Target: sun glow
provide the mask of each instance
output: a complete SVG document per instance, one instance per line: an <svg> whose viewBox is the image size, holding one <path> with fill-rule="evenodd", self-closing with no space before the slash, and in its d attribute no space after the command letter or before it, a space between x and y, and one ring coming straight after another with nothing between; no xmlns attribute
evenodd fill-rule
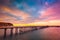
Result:
<svg viewBox="0 0 60 40"><path fill-rule="evenodd" d="M48 26L46 25L51 26L60 26L60 20L51 20L49 21L39 22L35 22L27 24L14 24L14 26Z"/></svg>

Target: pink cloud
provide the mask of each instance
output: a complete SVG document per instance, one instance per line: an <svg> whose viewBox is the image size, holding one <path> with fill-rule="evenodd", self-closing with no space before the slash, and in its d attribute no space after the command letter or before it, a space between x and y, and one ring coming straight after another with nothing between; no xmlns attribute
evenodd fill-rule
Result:
<svg viewBox="0 0 60 40"><path fill-rule="evenodd" d="M54 4L54 5L46 9L44 13L40 16L38 17L43 18L48 18L46 19L44 20L53 20L54 18L54 20L58 19L59 21L60 17L60 4Z"/></svg>

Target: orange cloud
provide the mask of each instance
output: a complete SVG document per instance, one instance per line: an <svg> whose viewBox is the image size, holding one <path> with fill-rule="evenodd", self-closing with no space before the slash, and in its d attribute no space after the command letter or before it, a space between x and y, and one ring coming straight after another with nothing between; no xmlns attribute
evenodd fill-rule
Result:
<svg viewBox="0 0 60 40"><path fill-rule="evenodd" d="M3 10L13 15L20 17L22 17L22 19L27 19L30 15L29 14L17 9L12 9L7 7L3 7Z"/></svg>
<svg viewBox="0 0 60 40"><path fill-rule="evenodd" d="M32 18L30 18L31 16L29 14L22 11L15 8L16 9L12 9L8 7L4 6L0 7L2 11L1 13L0 11L1 16L0 14L0 21L2 21L14 23L28 23L26 22ZM16 17L21 18L21 20L18 20L15 18ZM10 13L12 15L9 16ZM11 17L11 16L15 16L15 17ZM8 15L6 14L7 12L8 14Z"/></svg>

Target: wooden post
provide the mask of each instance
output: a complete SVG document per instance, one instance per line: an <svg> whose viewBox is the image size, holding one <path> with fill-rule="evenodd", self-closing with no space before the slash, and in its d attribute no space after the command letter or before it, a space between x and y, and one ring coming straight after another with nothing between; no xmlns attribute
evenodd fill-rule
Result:
<svg viewBox="0 0 60 40"><path fill-rule="evenodd" d="M10 36L13 36L13 28L11 28L11 32Z"/></svg>
<svg viewBox="0 0 60 40"><path fill-rule="evenodd" d="M16 34L18 34L18 28L16 28L15 31Z"/></svg>
<svg viewBox="0 0 60 40"><path fill-rule="evenodd" d="M6 38L6 34L7 28L5 28L4 31L4 38Z"/></svg>

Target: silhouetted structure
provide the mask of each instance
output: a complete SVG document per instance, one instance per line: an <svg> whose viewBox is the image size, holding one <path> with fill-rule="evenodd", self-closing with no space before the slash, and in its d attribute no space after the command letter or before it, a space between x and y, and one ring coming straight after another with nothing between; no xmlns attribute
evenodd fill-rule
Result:
<svg viewBox="0 0 60 40"><path fill-rule="evenodd" d="M13 26L13 24L4 22L0 22L0 26Z"/></svg>

